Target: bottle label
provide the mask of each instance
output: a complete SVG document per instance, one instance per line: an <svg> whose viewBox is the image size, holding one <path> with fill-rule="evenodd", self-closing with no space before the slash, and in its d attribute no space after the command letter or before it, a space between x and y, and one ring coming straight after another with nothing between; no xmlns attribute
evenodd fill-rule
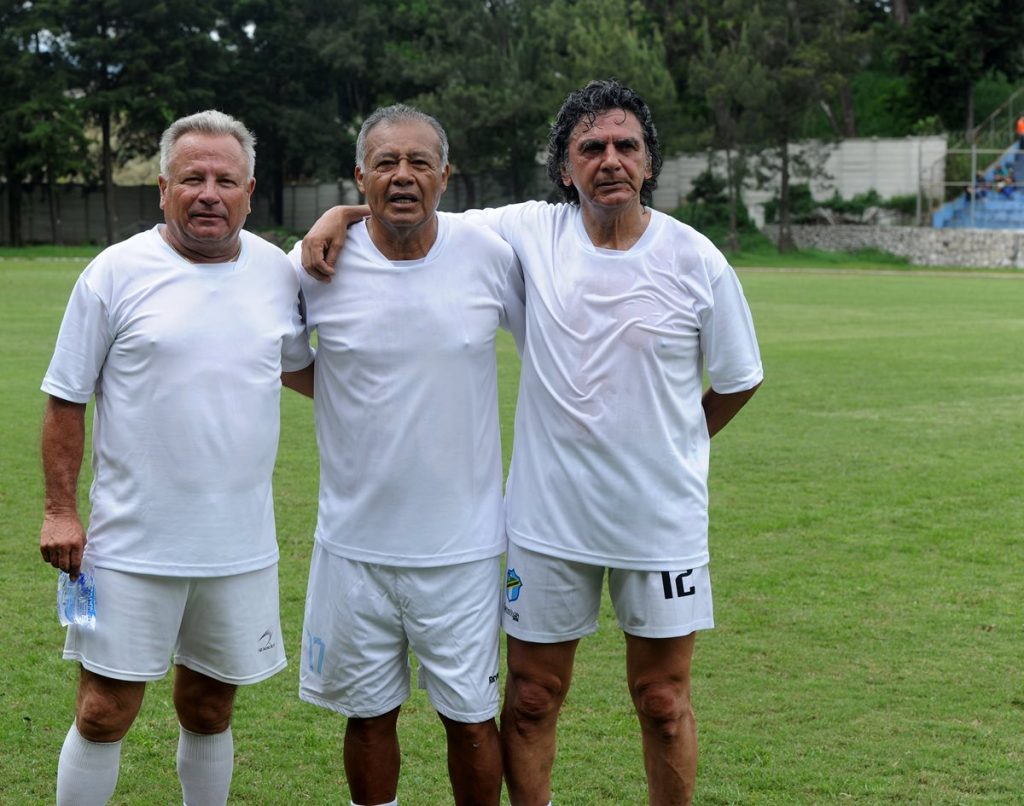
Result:
<svg viewBox="0 0 1024 806"><path fill-rule="evenodd" d="M95 586L93 574L82 569L77 579L72 580L66 572L59 572L57 588L57 609L59 621L63 627L74 624L90 629L95 628Z"/></svg>

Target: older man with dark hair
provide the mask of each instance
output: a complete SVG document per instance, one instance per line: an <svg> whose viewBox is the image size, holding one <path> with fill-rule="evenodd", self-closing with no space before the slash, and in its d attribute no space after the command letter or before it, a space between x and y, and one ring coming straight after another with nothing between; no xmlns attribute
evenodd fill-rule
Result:
<svg viewBox="0 0 1024 806"><path fill-rule="evenodd" d="M503 625L508 636L506 693L501 720L506 780L513 805L538 806L550 802L558 714L568 692L579 638L595 632L605 574L620 627L625 632L627 681L640 723L650 803L684 804L692 801L697 765L696 725L690 698L692 660L696 631L713 627L708 541L708 476L710 441L752 396L764 377L750 314L737 277L722 254L702 234L648 206L662 162L650 110L636 93L615 81L595 81L566 97L550 133L547 173L566 198L566 204L531 202L465 214L501 235L516 251L526 279L526 331L512 461L506 492L507 562ZM323 256L355 210L328 213L306 239L306 270L329 276ZM702 388L704 370L711 386Z"/></svg>
<svg viewBox="0 0 1024 806"><path fill-rule="evenodd" d="M357 139L355 178L368 203L370 217L352 228L332 285L321 284L302 273L309 329L317 334L317 358L301 391L313 392L321 466L318 520L305 613L300 698L347 716L343 759L353 804L369 806L396 802L400 769L398 726L400 708L410 694L409 649L419 659L419 679L446 730L449 774L456 804L499 804L501 789L501 753L497 728L500 609L497 594L505 545L495 339L499 326L522 331L522 276L511 248L493 233L436 211L449 175L447 135L436 119L404 104L377 109L364 123Z"/></svg>
<svg viewBox="0 0 1024 806"><path fill-rule="evenodd" d="M73 289L42 389L49 394L41 439L47 499L39 546L44 560L75 577L87 566L95 583L95 626L70 624L63 656L81 663L75 719L64 742L58 766L56 802L59 806L105 804L118 779L121 743L142 705L146 682L164 677L172 655L175 668L173 698L180 725L177 766L186 805L226 803L233 769L232 710L237 686L265 680L286 665L278 614L277 548L271 486L279 429L279 397L282 371L296 371L313 361L298 312L298 284L282 251L243 230L253 190L254 139L243 123L210 109L174 122L161 139L160 203L165 223L104 250L85 270ZM96 397L92 445L94 475L88 533L76 511L76 490L84 448L86 403Z"/></svg>

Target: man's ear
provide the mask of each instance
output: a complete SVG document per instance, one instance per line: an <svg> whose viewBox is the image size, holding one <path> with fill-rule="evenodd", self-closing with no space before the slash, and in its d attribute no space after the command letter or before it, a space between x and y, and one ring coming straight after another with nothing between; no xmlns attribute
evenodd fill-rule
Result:
<svg viewBox="0 0 1024 806"><path fill-rule="evenodd" d="M566 187L570 187L573 183L570 175L568 171L568 165L564 162L560 170L562 184Z"/></svg>

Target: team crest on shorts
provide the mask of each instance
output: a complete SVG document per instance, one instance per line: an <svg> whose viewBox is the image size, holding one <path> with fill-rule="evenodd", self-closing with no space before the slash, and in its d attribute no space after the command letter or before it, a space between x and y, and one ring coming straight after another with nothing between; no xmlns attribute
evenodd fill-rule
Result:
<svg viewBox="0 0 1024 806"><path fill-rule="evenodd" d="M513 568L508 568L506 578L506 597L509 602L515 602L519 597L523 583L521 579Z"/></svg>

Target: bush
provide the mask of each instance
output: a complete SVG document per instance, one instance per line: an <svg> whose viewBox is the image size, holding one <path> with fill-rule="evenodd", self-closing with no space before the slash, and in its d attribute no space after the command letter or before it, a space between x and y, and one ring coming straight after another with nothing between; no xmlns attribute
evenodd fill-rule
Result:
<svg viewBox="0 0 1024 806"><path fill-rule="evenodd" d="M850 199L843 199L836 191L830 199L820 201L813 199L808 184L795 184L790 186L790 223L816 223L821 220L820 209L829 210L838 215L860 219L869 208L879 208L898 212L904 215L912 215L916 212L917 198L915 194L903 195L884 200L874 189L854 196ZM779 200L777 196L765 204L765 223L777 223Z"/></svg>
<svg viewBox="0 0 1024 806"><path fill-rule="evenodd" d="M296 243L301 239L302 235L288 229L282 228L275 228L255 232L259 236L282 249L285 253L289 253Z"/></svg>
<svg viewBox="0 0 1024 806"><path fill-rule="evenodd" d="M724 179L707 170L695 177L691 191L686 195L686 202L671 213L673 217L690 225L706 236L721 248L727 243L729 235L730 203ZM742 242L744 237L749 237L759 234L757 228L749 216L741 198L736 208L737 233Z"/></svg>

